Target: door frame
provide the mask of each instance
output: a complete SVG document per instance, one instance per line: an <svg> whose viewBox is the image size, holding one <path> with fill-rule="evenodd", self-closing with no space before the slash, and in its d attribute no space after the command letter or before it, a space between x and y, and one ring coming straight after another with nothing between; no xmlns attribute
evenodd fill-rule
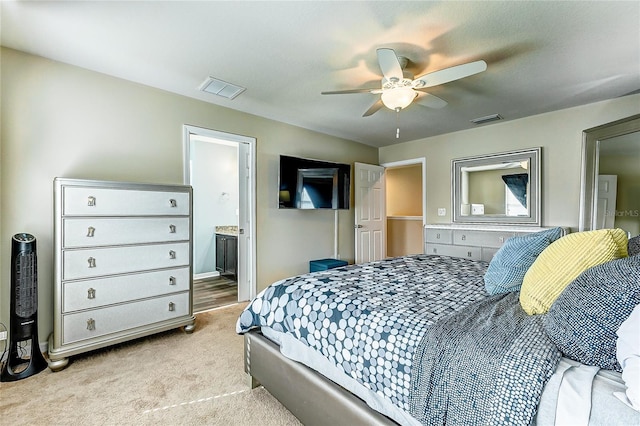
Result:
<svg viewBox="0 0 640 426"><path fill-rule="evenodd" d="M422 212L423 230L427 223L427 199L426 195L427 181L426 157L420 157L416 158L398 161L381 163L380 165L385 168L385 169L412 165L421 164L422 180ZM386 202L386 192L384 201Z"/></svg>
<svg viewBox="0 0 640 426"><path fill-rule="evenodd" d="M239 208L245 211L248 228L243 226L244 232L248 240L248 249L240 251L242 245L238 242L239 249L238 258L238 301L251 300L256 294L256 225L256 138L228 133L191 125L183 125L183 182L189 186L191 173L190 154L190 136L194 135L217 139L229 143L237 143L239 150L239 156L238 167L246 163L247 172L240 170L239 177L247 176L249 181L249 191L240 191L240 197ZM239 159L244 151L249 158ZM247 150L240 149L242 145L247 146ZM244 276L244 280L239 279Z"/></svg>

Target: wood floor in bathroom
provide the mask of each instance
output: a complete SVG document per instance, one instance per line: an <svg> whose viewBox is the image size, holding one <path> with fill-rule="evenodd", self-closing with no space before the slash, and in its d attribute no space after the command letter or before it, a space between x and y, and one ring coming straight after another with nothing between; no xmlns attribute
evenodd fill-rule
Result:
<svg viewBox="0 0 640 426"><path fill-rule="evenodd" d="M224 277L215 277L211 278L194 280L193 287L194 287L193 298L193 312L195 313L207 311L222 306L232 304L237 302L237 282Z"/></svg>

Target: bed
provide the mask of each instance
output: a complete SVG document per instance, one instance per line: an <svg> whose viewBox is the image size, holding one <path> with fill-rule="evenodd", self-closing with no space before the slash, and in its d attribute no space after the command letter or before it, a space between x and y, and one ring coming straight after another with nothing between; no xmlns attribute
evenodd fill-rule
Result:
<svg viewBox="0 0 640 426"><path fill-rule="evenodd" d="M563 235L559 227L508 240L490 263L446 256L414 255L300 275L271 284L250 302L237 321L237 331L245 337L245 369L254 387L260 383L305 424L333 424L640 424L640 415L630 399L619 354L602 356L603 349L591 349L593 338L587 335L586 343L562 340L580 330L602 329L602 324L585 324L606 306L615 305L614 334L640 302L640 261L623 231L605 230ZM594 305L577 311L571 301L584 305L584 288L592 289L589 283L611 274L612 267L617 278L602 286L605 301L592 297ZM611 315L605 312L603 321L611 323ZM557 270L572 270L568 277ZM636 358L632 352L622 363ZM586 254L578 257L576 247ZM562 285L548 284L560 280Z"/></svg>

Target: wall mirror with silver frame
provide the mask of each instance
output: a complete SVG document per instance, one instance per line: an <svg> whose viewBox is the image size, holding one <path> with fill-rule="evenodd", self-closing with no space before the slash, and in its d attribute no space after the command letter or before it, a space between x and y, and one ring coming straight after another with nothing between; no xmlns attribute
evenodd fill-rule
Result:
<svg viewBox="0 0 640 426"><path fill-rule="evenodd" d="M580 218L579 227L580 231L607 228L621 228L631 236L640 234L640 114L585 130L583 134Z"/></svg>
<svg viewBox="0 0 640 426"><path fill-rule="evenodd" d="M454 223L480 223L540 225L540 169L541 147L524 150L507 152L452 160L452 207Z"/></svg>

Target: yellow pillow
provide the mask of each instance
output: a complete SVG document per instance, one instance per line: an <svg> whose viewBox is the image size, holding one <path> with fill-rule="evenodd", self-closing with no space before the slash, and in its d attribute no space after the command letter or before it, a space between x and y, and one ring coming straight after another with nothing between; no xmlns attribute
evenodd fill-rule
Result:
<svg viewBox="0 0 640 426"><path fill-rule="evenodd" d="M520 303L524 311L530 315L547 313L553 303L566 287L570 283L584 271L592 267L618 258L627 257L627 235L622 229L602 229L569 234L557 240L548 246L537 258L525 275L521 289Z"/></svg>

